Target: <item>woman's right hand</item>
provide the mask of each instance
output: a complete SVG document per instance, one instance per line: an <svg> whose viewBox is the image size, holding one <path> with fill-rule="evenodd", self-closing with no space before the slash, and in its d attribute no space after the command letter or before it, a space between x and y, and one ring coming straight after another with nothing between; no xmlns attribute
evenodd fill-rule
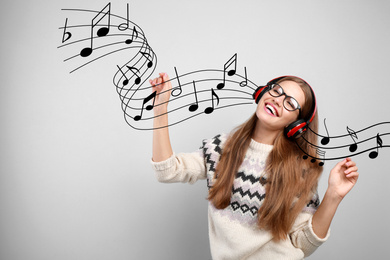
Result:
<svg viewBox="0 0 390 260"><path fill-rule="evenodd" d="M159 77L158 77L154 79L150 79L149 81L152 86L152 92L156 91L156 96L154 106L154 113L155 115L159 115L167 112L167 110L169 99L171 94L172 86L168 76L166 73L159 73Z"/></svg>

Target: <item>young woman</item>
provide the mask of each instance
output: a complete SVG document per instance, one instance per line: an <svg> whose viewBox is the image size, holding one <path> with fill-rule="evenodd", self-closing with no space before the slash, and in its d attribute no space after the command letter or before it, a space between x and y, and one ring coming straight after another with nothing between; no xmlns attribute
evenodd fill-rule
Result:
<svg viewBox="0 0 390 260"><path fill-rule="evenodd" d="M264 87L255 91L254 97L258 106L253 116L229 135L223 134L204 141L198 152L183 154L176 154L172 151L167 127L161 128L168 125L167 108L172 86L166 73L160 73L158 78L149 81L157 93L154 110L156 116L154 121L152 165L156 172L157 179L162 182L186 182L193 183L200 179L207 179L209 207L208 212L210 248L213 259L302 259L312 253L328 238L330 225L339 204L356 183L358 176L356 164L349 158L337 163L330 173L326 192L320 205L316 190L322 167L303 158L305 152L313 156L317 153L299 134L304 134L305 139L315 145L318 137L311 131L306 131L309 123L312 131L317 131L318 125L315 96L310 86L303 80L297 77L285 76L272 80Z"/></svg>

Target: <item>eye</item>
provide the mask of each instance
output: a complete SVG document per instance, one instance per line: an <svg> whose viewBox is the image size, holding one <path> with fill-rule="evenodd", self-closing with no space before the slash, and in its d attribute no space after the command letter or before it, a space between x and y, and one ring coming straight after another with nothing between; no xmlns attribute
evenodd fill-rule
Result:
<svg viewBox="0 0 390 260"><path fill-rule="evenodd" d="M290 98L286 98L285 102L286 106L287 109L290 110L294 110L298 108L298 104L295 100Z"/></svg>

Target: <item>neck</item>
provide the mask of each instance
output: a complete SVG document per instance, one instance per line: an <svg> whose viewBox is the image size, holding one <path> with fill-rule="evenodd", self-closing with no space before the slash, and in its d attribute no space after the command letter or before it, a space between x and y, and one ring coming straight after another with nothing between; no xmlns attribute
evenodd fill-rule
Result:
<svg viewBox="0 0 390 260"><path fill-rule="evenodd" d="M279 133L279 131L272 130L267 128L263 126L259 120L256 123L256 125L252 138L257 142L270 145L273 145L275 140Z"/></svg>

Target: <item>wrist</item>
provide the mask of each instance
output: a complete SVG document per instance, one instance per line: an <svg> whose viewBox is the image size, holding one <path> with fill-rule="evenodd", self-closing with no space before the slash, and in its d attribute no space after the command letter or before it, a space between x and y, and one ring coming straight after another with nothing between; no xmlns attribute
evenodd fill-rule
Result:
<svg viewBox="0 0 390 260"><path fill-rule="evenodd" d="M336 191L330 188L329 187L326 191L325 196L324 194L324 199L326 198L328 200L333 203L337 203L337 204L341 203L341 202L343 198L343 197L339 195Z"/></svg>

